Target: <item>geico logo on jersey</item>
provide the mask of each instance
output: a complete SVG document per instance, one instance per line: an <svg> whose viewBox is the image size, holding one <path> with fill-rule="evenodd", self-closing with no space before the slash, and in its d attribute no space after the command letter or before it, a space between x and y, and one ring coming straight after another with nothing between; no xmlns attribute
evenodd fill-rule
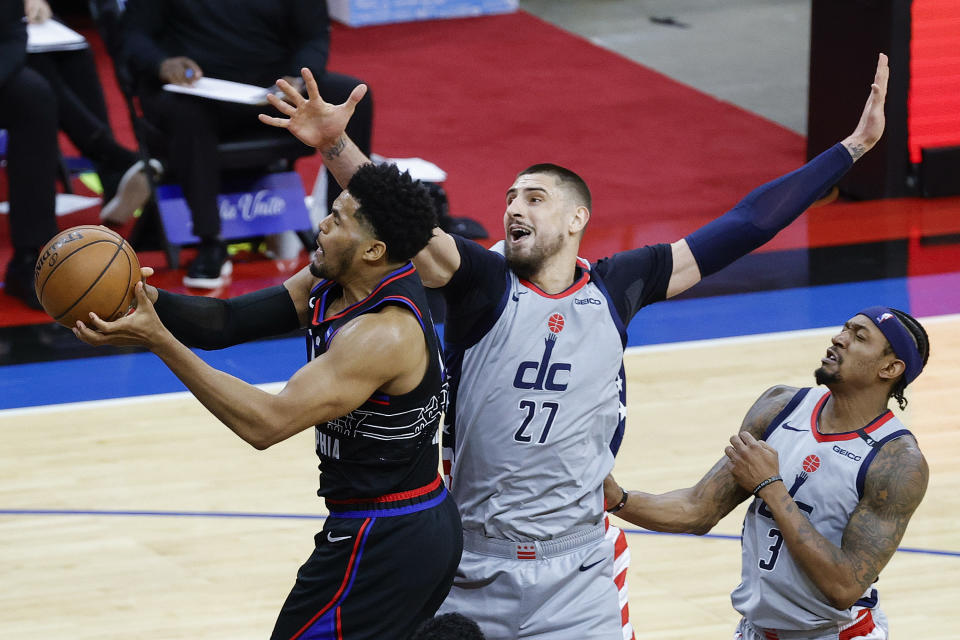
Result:
<svg viewBox="0 0 960 640"><path fill-rule="evenodd" d="M861 461L862 457L851 452L847 450L843 449L836 445L831 448L835 452L854 461Z"/></svg>
<svg viewBox="0 0 960 640"><path fill-rule="evenodd" d="M574 301L576 305L600 305L603 303L599 299L591 298L582 298L576 299Z"/></svg>

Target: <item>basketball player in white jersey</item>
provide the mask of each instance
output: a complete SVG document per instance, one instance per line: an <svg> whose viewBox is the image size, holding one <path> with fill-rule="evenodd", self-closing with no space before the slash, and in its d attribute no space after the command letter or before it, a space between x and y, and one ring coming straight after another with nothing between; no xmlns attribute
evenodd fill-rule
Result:
<svg viewBox="0 0 960 640"><path fill-rule="evenodd" d="M476 620L490 640L541 638L627 640L632 637L626 607L624 539L606 525L602 487L622 438L626 411L622 358L627 325L641 307L677 294L769 240L827 191L881 136L888 71L886 57L881 54L868 101L854 133L801 168L755 190L729 212L677 242L637 248L591 263L578 257L579 243L592 211L589 188L573 171L550 164L537 164L521 172L506 192L503 254L487 250L471 241L436 230L430 243L414 260L426 286L440 289L446 303L445 356L451 383L450 406L445 418L443 447L448 484L461 512L464 529L464 551L455 582L441 612L456 611ZM264 123L286 128L305 143L320 149L329 170L343 184L368 160L343 132L353 107L366 91L362 84L342 106L324 103L308 70L304 70L308 99L280 81L290 103L270 100L287 118L260 117Z"/></svg>
<svg viewBox="0 0 960 640"><path fill-rule="evenodd" d="M742 539L742 580L731 596L733 607L743 615L733 637L741 640L884 640L890 635L874 583L899 544L909 520L925 494L929 468L913 436L886 406L892 396L905 408L904 388L922 371L929 354L928 336L919 323L905 312L885 307L870 307L851 318L833 339L814 376L821 387L802 389L780 386L769 389L754 403L721 459L695 486L658 495L623 491L610 476L605 487L609 500L618 504L617 516L652 530L704 534L739 503L754 496L744 520Z"/></svg>

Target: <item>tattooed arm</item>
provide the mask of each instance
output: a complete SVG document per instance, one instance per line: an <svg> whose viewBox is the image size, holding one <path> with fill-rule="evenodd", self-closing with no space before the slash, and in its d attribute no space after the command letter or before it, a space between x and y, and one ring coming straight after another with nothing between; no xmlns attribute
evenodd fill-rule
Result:
<svg viewBox="0 0 960 640"><path fill-rule="evenodd" d="M651 494L638 491L629 491L626 503L615 515L635 524L651 530L684 533L705 534L721 519L750 495L741 488L731 473L728 460L725 456L693 487L671 491L663 494ZM741 426L741 433L748 433L759 439L773 419L794 395L798 389L784 386L776 386L766 391L754 404L745 417ZM604 484L607 507L620 503L622 491L612 476L608 476Z"/></svg>
<svg viewBox="0 0 960 640"><path fill-rule="evenodd" d="M853 605L863 594L892 556L904 534L908 521L922 499L926 489L928 478L928 466L913 438L904 437L887 443L875 457L866 475L863 497L852 514L843 534L839 548L818 532L798 507L782 482L773 482L758 493L772 513L792 557L826 597L831 606L843 610ZM749 436L741 436L739 443L731 439L733 446L728 449L728 455L734 462L734 471L743 486L758 484L757 478L775 475L777 470L755 471L765 464L769 465L776 460L776 452L765 443L750 440ZM755 467L753 476L745 467Z"/></svg>

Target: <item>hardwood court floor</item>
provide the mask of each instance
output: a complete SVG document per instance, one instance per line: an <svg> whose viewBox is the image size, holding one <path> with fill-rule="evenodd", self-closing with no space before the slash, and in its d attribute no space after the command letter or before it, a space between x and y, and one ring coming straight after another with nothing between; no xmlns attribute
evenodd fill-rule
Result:
<svg viewBox="0 0 960 640"><path fill-rule="evenodd" d="M309 430L265 452L254 451L230 433L189 396L175 395L0 412L0 576L0 639L262 639L266 636L321 523L322 508L315 494L317 468ZM616 477L626 486L659 491L692 484L721 455L724 444L753 400L773 382L808 386L831 332L816 332L636 350L627 355L631 414ZM935 355L908 395L912 403L903 419L916 432L931 467L930 488L903 541L903 547L954 552L954 556L898 552L883 574L878 588L895 638L945 639L955 637L956 601L960 595L960 534L954 525L960 508L960 433L955 426L960 402L953 385L960 360L960 317L926 321ZM739 543L726 538L637 534L628 535L633 559L629 578L631 615L639 639L730 638L736 618L727 597L739 578ZM718 525L714 533L738 535L742 506Z"/></svg>

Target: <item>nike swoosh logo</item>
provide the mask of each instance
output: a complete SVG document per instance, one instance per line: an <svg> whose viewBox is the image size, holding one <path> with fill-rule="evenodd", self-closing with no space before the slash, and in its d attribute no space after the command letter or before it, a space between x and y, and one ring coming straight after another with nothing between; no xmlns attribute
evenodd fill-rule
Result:
<svg viewBox="0 0 960 640"><path fill-rule="evenodd" d="M333 537L332 532L328 532L327 538L328 542L333 543L349 539L353 536L341 536Z"/></svg>
<svg viewBox="0 0 960 640"><path fill-rule="evenodd" d="M583 564L579 567L579 571L583 572L588 570L595 566L596 566L601 563L604 562L605 558L603 558L591 564L587 565L583 565Z"/></svg>
<svg viewBox="0 0 960 640"><path fill-rule="evenodd" d="M788 424L782 424L781 427L788 430L799 432L804 432L807 430L805 429L801 429L789 426Z"/></svg>

